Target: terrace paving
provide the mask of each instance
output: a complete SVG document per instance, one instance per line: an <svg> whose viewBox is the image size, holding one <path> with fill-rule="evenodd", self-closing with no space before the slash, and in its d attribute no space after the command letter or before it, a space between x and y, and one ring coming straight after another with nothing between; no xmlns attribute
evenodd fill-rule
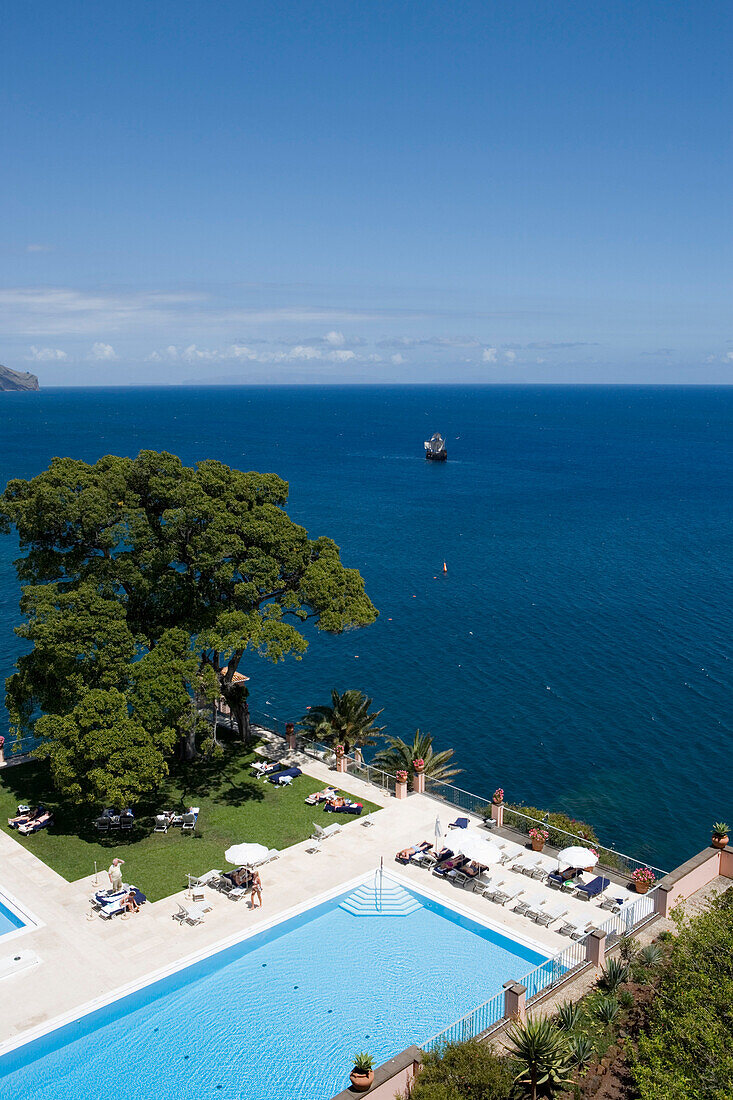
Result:
<svg viewBox="0 0 733 1100"><path fill-rule="evenodd" d="M21 951L35 951L42 962L30 970L0 980L0 1016L5 1024L2 1049L45 1028L48 1022L140 981L161 967L174 966L189 956L235 939L319 895L377 868L383 858L386 870L393 870L413 884L521 939L530 940L549 954L556 954L571 941L511 911L414 866L400 867L394 862L395 852L422 839L433 840L436 813L445 827L451 819L449 807L421 794L400 801L351 775L347 782L352 793L384 806L374 815L372 828L361 827L360 819L342 820L344 831L324 841L318 853L307 853L308 841L291 846L262 870L264 909L251 910L246 899L234 902L207 887L207 900L213 906L202 925L181 927L171 918L180 904L187 904L186 890L141 908L138 914L106 921L90 913L89 898L95 890L92 876L69 883L6 834L0 833L0 885L26 905L44 924L0 948L0 960ZM542 894L555 901L561 895L537 881L501 868L500 878L517 882L525 892ZM305 773L327 784L335 775L324 763L293 753ZM569 912L587 920L608 918L591 903L563 897ZM100 873L100 884L106 885L106 874ZM134 883L133 865L128 874ZM471 825L482 826L476 817Z"/></svg>

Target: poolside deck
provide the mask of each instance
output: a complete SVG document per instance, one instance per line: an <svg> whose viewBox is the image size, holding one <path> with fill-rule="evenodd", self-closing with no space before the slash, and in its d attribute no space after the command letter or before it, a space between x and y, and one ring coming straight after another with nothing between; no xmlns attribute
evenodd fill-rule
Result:
<svg viewBox="0 0 733 1100"><path fill-rule="evenodd" d="M251 911L247 899L234 902L212 890L206 890L212 908L202 925L181 927L171 918L179 905L188 903L184 883L180 893L146 906L130 918L105 921L90 913L89 898L94 891L93 877L67 882L11 838L0 832L0 886L12 893L44 923L36 929L0 948L0 963L7 956L32 950L42 959L39 965L0 981L0 1010L5 1026L1 1050L43 1029L59 1017L76 1014L91 1002L107 999L116 991L142 982L159 968L172 967L196 953L206 953L355 878L375 870L383 858L385 868L396 871L416 886L518 938L533 943L548 954L555 954L569 944L570 940L478 895L413 866L400 867L393 861L396 851L422 839L433 840L437 811L445 828L452 819L449 808L422 794L399 801L350 775L349 789L383 806L369 829L357 819L341 820L343 831L323 842L320 851L309 854L307 842L294 845L261 870L265 907ZM500 878L515 882L526 892L558 900L560 894L539 882L502 868ZM593 903L569 897L562 899L569 914L586 920L607 918ZM302 770L326 784L335 777L324 763L297 755ZM106 874L100 873L100 883L106 886ZM134 865L128 869L134 883Z"/></svg>

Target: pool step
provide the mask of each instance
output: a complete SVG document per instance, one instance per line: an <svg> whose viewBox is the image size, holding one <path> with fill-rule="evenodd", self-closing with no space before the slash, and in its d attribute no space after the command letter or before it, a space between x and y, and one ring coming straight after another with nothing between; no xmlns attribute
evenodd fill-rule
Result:
<svg viewBox="0 0 733 1100"><path fill-rule="evenodd" d="M339 907L357 916L406 916L423 907L421 903L399 884L385 880L381 886L377 883L363 884L344 899Z"/></svg>

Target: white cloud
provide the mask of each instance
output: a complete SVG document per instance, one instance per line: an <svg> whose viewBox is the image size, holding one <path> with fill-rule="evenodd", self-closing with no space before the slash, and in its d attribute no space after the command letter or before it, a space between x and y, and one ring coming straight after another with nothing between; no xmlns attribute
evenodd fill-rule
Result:
<svg viewBox="0 0 733 1100"><path fill-rule="evenodd" d="M516 352L512 350L508 350L504 352L505 359L509 362L514 362L516 359Z"/></svg>
<svg viewBox="0 0 733 1100"><path fill-rule="evenodd" d="M323 353L317 348L305 345L297 345L287 354L287 358L298 360L307 360L320 359Z"/></svg>
<svg viewBox="0 0 733 1100"><path fill-rule="evenodd" d="M482 358L483 362L491 363L495 363L497 360L497 349L494 347L483 348Z"/></svg>
<svg viewBox="0 0 733 1100"><path fill-rule="evenodd" d="M32 345L30 349L30 355L25 358L29 361L39 362L62 361L69 359L67 353L60 349L48 347L40 347Z"/></svg>
<svg viewBox="0 0 733 1100"><path fill-rule="evenodd" d="M725 355L723 359L724 362L733 362L733 351L728 351Z"/></svg>
<svg viewBox="0 0 733 1100"><path fill-rule="evenodd" d="M390 360L392 364L397 365L403 364L406 360L404 356L399 353L390 356Z"/></svg>
<svg viewBox="0 0 733 1100"><path fill-rule="evenodd" d="M328 353L327 357L330 361L337 362L345 362L356 359L356 357L354 352L350 350L336 350Z"/></svg>
<svg viewBox="0 0 733 1100"><path fill-rule="evenodd" d="M37 243L30 243L26 245L26 252L31 253L41 253L53 251L52 250L51 246L43 244Z"/></svg>
<svg viewBox="0 0 733 1100"><path fill-rule="evenodd" d="M118 357L112 345L101 342L95 342L92 347L89 358L94 361L112 361L117 359Z"/></svg>
<svg viewBox="0 0 733 1100"><path fill-rule="evenodd" d="M325 342L331 346L336 347L341 347L347 342L343 332L337 331L331 331L325 334Z"/></svg>
<svg viewBox="0 0 733 1100"><path fill-rule="evenodd" d="M545 358L541 357L537 357L535 362L539 365L545 364L544 363L546 362Z"/></svg>

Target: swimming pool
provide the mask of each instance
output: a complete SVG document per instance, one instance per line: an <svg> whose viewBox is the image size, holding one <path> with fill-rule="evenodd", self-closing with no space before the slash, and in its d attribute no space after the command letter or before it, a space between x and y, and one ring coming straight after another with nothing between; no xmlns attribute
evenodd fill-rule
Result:
<svg viewBox="0 0 733 1100"><path fill-rule="evenodd" d="M360 887L350 889L140 989L5 1055L0 1061L0 1095L55 1100L64 1095L79 1100L147 1100L153 1093L160 1100L263 1100L325 1100L347 1086L354 1052L368 1050L378 1065L414 1042L419 1044L500 991L505 980L521 978L547 957L398 882L404 904L377 912L377 888L372 877ZM376 906L362 905L372 892Z"/></svg>
<svg viewBox="0 0 733 1100"><path fill-rule="evenodd" d="M35 926L37 922L24 912L17 900L9 895L4 891L0 890L0 945L10 939Z"/></svg>

